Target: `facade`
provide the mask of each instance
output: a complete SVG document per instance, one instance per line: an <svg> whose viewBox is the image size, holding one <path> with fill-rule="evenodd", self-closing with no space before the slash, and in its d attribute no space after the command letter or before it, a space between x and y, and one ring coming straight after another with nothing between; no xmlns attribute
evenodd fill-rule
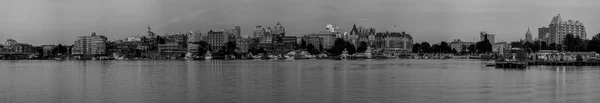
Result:
<svg viewBox="0 0 600 103"><path fill-rule="evenodd" d="M306 35L302 37L302 41L303 39L307 44L307 45L311 44L316 48L318 48L320 44L321 45L323 44L322 41L323 43L323 38L320 37L316 35Z"/></svg>
<svg viewBox="0 0 600 103"><path fill-rule="evenodd" d="M585 39L587 38L587 33L583 24L579 21L567 20L569 21L563 21L559 13L557 16L554 16L550 24L549 25L549 42L547 43L551 43L562 44L562 42L567 34L572 34L576 37L579 37Z"/></svg>
<svg viewBox="0 0 600 103"><path fill-rule="evenodd" d="M179 57L184 55L187 51L187 43L185 42L166 42L166 43L158 45L158 49L161 55L169 57Z"/></svg>
<svg viewBox="0 0 600 103"><path fill-rule="evenodd" d="M133 36L125 38L125 41L128 42L142 42L142 37L136 36Z"/></svg>
<svg viewBox="0 0 600 103"><path fill-rule="evenodd" d="M186 53L188 49L187 44L188 44L187 40L188 40L187 34L177 33L178 34L173 34L164 36L165 43L159 43L158 46L158 50L161 55L161 56L172 57L180 57Z"/></svg>
<svg viewBox="0 0 600 103"><path fill-rule="evenodd" d="M451 49L456 50L458 52L463 52L461 51L469 52L468 47L471 45L475 45L475 43L473 42L466 42L462 41L459 39L455 39L454 41L450 42Z"/></svg>
<svg viewBox="0 0 600 103"><path fill-rule="evenodd" d="M543 26L545 27L539 28L538 29L538 39L545 42L549 42L550 38L549 32L550 34L550 28Z"/></svg>
<svg viewBox="0 0 600 103"><path fill-rule="evenodd" d="M229 34L222 31L216 31L210 30L212 31L209 31L205 39L206 39L206 41L211 47L212 51L217 51L221 50L222 46L224 46L225 43L230 42L235 42L235 36Z"/></svg>
<svg viewBox="0 0 600 103"><path fill-rule="evenodd" d="M500 42L493 44L495 45L493 49L493 51L496 51L501 54L504 54L504 51L511 48L509 44L510 43L504 42Z"/></svg>
<svg viewBox="0 0 600 103"><path fill-rule="evenodd" d="M248 44L250 44L252 40L249 38L238 38L236 41L236 45L239 53L246 53L250 52L248 51L250 47L250 45Z"/></svg>
<svg viewBox="0 0 600 103"><path fill-rule="evenodd" d="M404 32L401 33L397 32L393 32L388 34L381 38L383 41L383 49L384 53L388 54L397 55L403 55L408 54L412 52L412 46L413 40L412 36L409 35Z"/></svg>
<svg viewBox="0 0 600 103"><path fill-rule="evenodd" d="M323 49L329 49L333 47L335 43L336 37L337 36L333 33L327 32L321 32L315 35L318 35L316 36L322 38L322 41ZM315 45L315 47L319 47L319 45ZM314 35L313 33L312 35Z"/></svg>
<svg viewBox="0 0 600 103"><path fill-rule="evenodd" d="M529 28L528 28L527 32L525 34L525 41L529 42L533 42L533 40L531 32Z"/></svg>
<svg viewBox="0 0 600 103"><path fill-rule="evenodd" d="M52 51L58 46L54 45L41 45L42 51L42 55L47 56L52 55Z"/></svg>
<svg viewBox="0 0 600 103"><path fill-rule="evenodd" d="M196 53L200 51L198 51L199 44L195 44L198 42L202 41L203 39L200 31L199 30L197 31L193 31L187 34L186 34L188 38L187 39L187 51L192 53Z"/></svg>
<svg viewBox="0 0 600 103"><path fill-rule="evenodd" d="M361 43L361 42L365 42L370 46L374 44L375 37L376 33L375 29L371 28L365 28L361 26L358 27L354 24L351 31L350 32L348 36L348 41L354 45L357 45Z"/></svg>
<svg viewBox="0 0 600 103"><path fill-rule="evenodd" d="M77 55L104 55L107 53L106 50L106 42L107 38L105 36L101 35L96 35L96 33L94 32L90 35L92 36L79 36L75 42L74 42L72 50L72 54Z"/></svg>
<svg viewBox="0 0 600 103"><path fill-rule="evenodd" d="M480 34L480 41L484 41L486 38L490 41L488 42L493 46L491 47L495 47L495 33L485 32L487 31L481 31ZM493 52L497 52L496 49L492 49Z"/></svg>
<svg viewBox="0 0 600 103"><path fill-rule="evenodd" d="M229 33L229 34L237 37L241 37L241 27L239 26L235 26L235 27L224 30L227 32L225 33Z"/></svg>
<svg viewBox="0 0 600 103"><path fill-rule="evenodd" d="M487 38L489 41L491 45L492 43L492 46L495 42L495 33L490 33L485 31L481 31L483 32L480 32L480 41L485 41L483 40Z"/></svg>
<svg viewBox="0 0 600 103"><path fill-rule="evenodd" d="M298 44L297 39L297 37L295 36L286 36L281 39L283 39L283 43L287 43Z"/></svg>

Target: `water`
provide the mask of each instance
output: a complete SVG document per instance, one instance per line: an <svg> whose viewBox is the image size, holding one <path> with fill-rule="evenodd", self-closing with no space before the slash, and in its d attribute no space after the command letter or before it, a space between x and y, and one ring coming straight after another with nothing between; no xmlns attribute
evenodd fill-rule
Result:
<svg viewBox="0 0 600 103"><path fill-rule="evenodd" d="M346 61L320 60L272 61L118 61L0 61L0 102L43 102L66 103L89 103L110 102L133 103L196 103L200 102L221 103L241 102L248 103L271 103L275 102L288 103L363 103L367 102L380 103L416 103L436 103L440 102L453 103L480 103L484 102L499 103L526 102L542 103L555 102L589 102L600 101L600 67L562 67L540 66L530 67L525 70L508 70L485 67L486 61L468 60L399 60L368 60Z"/></svg>

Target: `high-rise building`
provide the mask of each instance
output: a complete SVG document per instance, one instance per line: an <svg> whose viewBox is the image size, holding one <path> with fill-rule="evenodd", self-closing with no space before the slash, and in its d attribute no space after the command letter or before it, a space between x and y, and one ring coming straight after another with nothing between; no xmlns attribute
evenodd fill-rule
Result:
<svg viewBox="0 0 600 103"><path fill-rule="evenodd" d="M548 42L549 40L549 33L550 29L547 27L543 26L542 28L538 28L538 39L542 41Z"/></svg>
<svg viewBox="0 0 600 103"><path fill-rule="evenodd" d="M222 31L216 31L210 30L207 35L206 37L206 41L211 47L212 51L216 51L220 50L225 43L230 42L234 42L235 44L235 36L229 34Z"/></svg>
<svg viewBox="0 0 600 103"><path fill-rule="evenodd" d="M525 34L525 41L530 42L534 41L533 40L531 32L529 28L528 28L527 32Z"/></svg>
<svg viewBox="0 0 600 103"><path fill-rule="evenodd" d="M239 26L234 26L236 27L226 29L226 33L228 33L237 37L241 37L241 27Z"/></svg>
<svg viewBox="0 0 600 103"><path fill-rule="evenodd" d="M272 29L272 34L276 34L280 36L280 37L284 37L285 35L285 29L280 22L277 22L277 23L273 30Z"/></svg>
<svg viewBox="0 0 600 103"><path fill-rule="evenodd" d="M493 44L495 43L495 33L490 33L485 31L481 31L480 34L480 41L483 41L487 38L489 40L490 44L494 45Z"/></svg>
<svg viewBox="0 0 600 103"><path fill-rule="evenodd" d="M563 21L560 15L559 13L556 17L555 15L549 25L549 34L550 34L548 43L551 43L562 44L562 42L567 34L572 34L576 37L579 37L585 39L587 38L587 33L583 24L579 21L567 20L569 21Z"/></svg>
<svg viewBox="0 0 600 103"><path fill-rule="evenodd" d="M495 33L490 33L485 31L481 31L480 34L480 41L483 41L487 38L489 42L492 46L492 48L493 48L497 47L495 45ZM497 52L496 50L498 49L492 49L493 52Z"/></svg>
<svg viewBox="0 0 600 103"><path fill-rule="evenodd" d="M73 45L72 54L77 55L105 55L106 53L106 42L107 38L105 36L101 35L96 35L96 33L94 32L92 32L91 36L79 36Z"/></svg>

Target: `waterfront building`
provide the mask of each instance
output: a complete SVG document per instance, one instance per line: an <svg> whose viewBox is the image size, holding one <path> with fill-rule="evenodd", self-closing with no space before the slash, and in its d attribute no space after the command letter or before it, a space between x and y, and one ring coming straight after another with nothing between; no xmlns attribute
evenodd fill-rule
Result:
<svg viewBox="0 0 600 103"><path fill-rule="evenodd" d="M538 28L538 39L541 41L548 43L550 42L550 28L543 26L542 28Z"/></svg>
<svg viewBox="0 0 600 103"><path fill-rule="evenodd" d="M487 31L481 31L480 34L480 41L483 41L487 38L488 39L490 44L491 44L493 48L495 48L495 33L485 32ZM492 49L493 52L499 52L495 50L497 49L493 49Z"/></svg>
<svg viewBox="0 0 600 103"><path fill-rule="evenodd" d="M285 35L285 29L280 22L277 22L276 25L275 25L273 30L271 30L273 35L274 34L275 34L279 36L280 37L284 37Z"/></svg>
<svg viewBox="0 0 600 103"><path fill-rule="evenodd" d="M48 56L53 55L52 51L58 46L54 45L41 45L42 51L42 53L41 54L45 56Z"/></svg>
<svg viewBox="0 0 600 103"><path fill-rule="evenodd" d="M264 28L263 29L261 25L256 25L258 26L255 26L254 30L253 28L253 33L251 37L254 38L260 38L264 36L266 30Z"/></svg>
<svg viewBox="0 0 600 103"><path fill-rule="evenodd" d="M131 36L124 39L126 40L124 41L129 42L142 42L142 37L136 36Z"/></svg>
<svg viewBox="0 0 600 103"><path fill-rule="evenodd" d="M316 36L323 39L322 40L323 49L329 49L333 47L335 43L336 37L337 36L333 33L329 32L319 32ZM316 45L317 48L320 45ZM314 35L316 35L315 34L311 34Z"/></svg>
<svg viewBox="0 0 600 103"><path fill-rule="evenodd" d="M27 54L34 53L36 52L34 47L31 44L19 43L15 40L13 39L8 39L5 44L0 46L2 50L0 50L1 53L16 54Z"/></svg>
<svg viewBox="0 0 600 103"><path fill-rule="evenodd" d="M166 42L166 43L158 45L158 49L161 56L164 56L170 58L174 57L177 58L183 56L187 51L187 43L185 42Z"/></svg>
<svg viewBox="0 0 600 103"><path fill-rule="evenodd" d="M205 38L207 43L211 46L212 51L217 51L221 50L222 47L225 43L230 42L235 42L235 36L229 34L222 31L216 31L210 30L207 34L206 38Z"/></svg>
<svg viewBox="0 0 600 103"><path fill-rule="evenodd" d="M158 46L158 51L161 56L169 58L178 58L182 56L180 55L185 55L188 49L187 44L188 44L187 39L188 41L188 34L178 33L177 34L165 35L164 38L164 43L159 43Z"/></svg>
<svg viewBox="0 0 600 103"><path fill-rule="evenodd" d="M236 50L240 53L246 53L250 52L247 50L249 50L252 39L248 38L243 38L239 37L241 38L236 39L236 45L238 50Z"/></svg>
<svg viewBox="0 0 600 103"><path fill-rule="evenodd" d="M501 54L504 54L505 50L509 49L511 48L509 44L510 43L504 42L497 42L499 43L495 43L494 46L493 51L496 51Z"/></svg>
<svg viewBox="0 0 600 103"><path fill-rule="evenodd" d="M324 44L321 42L323 42L323 38L322 38L315 34L310 34L312 35L306 35L302 37L302 41L303 40L308 44L306 45L312 44L315 48L319 48L319 44L320 45Z"/></svg>
<svg viewBox="0 0 600 103"><path fill-rule="evenodd" d="M149 45L142 42L136 42L120 41L117 41L113 42L107 42L107 54L114 56L121 57L126 57L128 58L142 56L140 55L144 52L148 52L150 46Z"/></svg>
<svg viewBox="0 0 600 103"><path fill-rule="evenodd" d="M383 48L384 53L388 54L397 55L403 55L408 54L412 52L412 46L413 40L412 36L409 35L411 34L407 34L404 32L401 33L397 32L387 33L386 31L386 34L381 38L383 42L382 46Z"/></svg>
<svg viewBox="0 0 600 103"><path fill-rule="evenodd" d="M357 27L354 23L352 30L351 30L349 35L348 36L352 44L357 45L361 43L361 42L365 42L366 43L370 46L374 44L375 37L376 33L376 30L373 28L365 28L361 26Z"/></svg>
<svg viewBox="0 0 600 103"><path fill-rule="evenodd" d="M492 43L492 46L495 42L495 33L485 32L487 31L481 31L480 34L480 41L483 41L487 38L489 41L491 45Z"/></svg>
<svg viewBox="0 0 600 103"><path fill-rule="evenodd" d="M196 44L199 42L203 40L202 35L200 31L201 30L196 30L198 31L191 31L191 32L186 34L188 38L187 39L187 51L192 53L196 53L200 52L198 50L199 44Z"/></svg>
<svg viewBox="0 0 600 103"><path fill-rule="evenodd" d="M285 43L298 44L297 39L297 37L295 36L286 36L281 39L283 39L283 43Z"/></svg>
<svg viewBox="0 0 600 103"><path fill-rule="evenodd" d="M475 45L475 42L466 42L462 41L459 39L455 39L454 41L450 42L451 49L456 50L458 52L469 52L468 47L471 45Z"/></svg>
<svg viewBox="0 0 600 103"><path fill-rule="evenodd" d="M525 34L525 41L529 42L533 42L533 40L531 32L529 28L528 28L527 32Z"/></svg>
<svg viewBox="0 0 600 103"><path fill-rule="evenodd" d="M96 33L95 32L91 32L93 33L89 36L79 36L76 41L74 41L72 52L73 55L89 55L93 56L102 55L106 55L106 43L107 39L105 36L101 35L96 35Z"/></svg>
<svg viewBox="0 0 600 103"><path fill-rule="evenodd" d="M548 34L549 32L548 44L552 43L561 44L567 34L572 34L576 37L581 37L579 38L586 39L587 37L587 33L583 24L583 23L577 20L576 21L572 20L563 21L559 13L558 15L553 17L552 21L550 23L548 29L549 27Z"/></svg>
<svg viewBox="0 0 600 103"><path fill-rule="evenodd" d="M225 32L230 34L231 35L238 37L241 37L241 27L239 26L234 26L236 27L226 29Z"/></svg>

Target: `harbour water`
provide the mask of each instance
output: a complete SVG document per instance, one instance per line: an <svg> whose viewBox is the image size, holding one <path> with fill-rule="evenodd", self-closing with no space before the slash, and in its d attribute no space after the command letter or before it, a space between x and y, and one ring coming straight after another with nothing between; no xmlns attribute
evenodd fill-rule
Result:
<svg viewBox="0 0 600 103"><path fill-rule="evenodd" d="M41 61L0 61L0 102L39 102L62 103L98 103L105 102L138 103L227 103L235 102L244 103L363 103L369 102L376 103L488 103L518 103L527 102L540 103L563 102L591 102L600 101L600 67L585 66L577 67L555 66L531 66L526 69L499 69L484 66L489 61L469 60L421 60L394 59L390 60L354 60L346 61L324 60L281 60L277 61L259 60L221 61Z"/></svg>

